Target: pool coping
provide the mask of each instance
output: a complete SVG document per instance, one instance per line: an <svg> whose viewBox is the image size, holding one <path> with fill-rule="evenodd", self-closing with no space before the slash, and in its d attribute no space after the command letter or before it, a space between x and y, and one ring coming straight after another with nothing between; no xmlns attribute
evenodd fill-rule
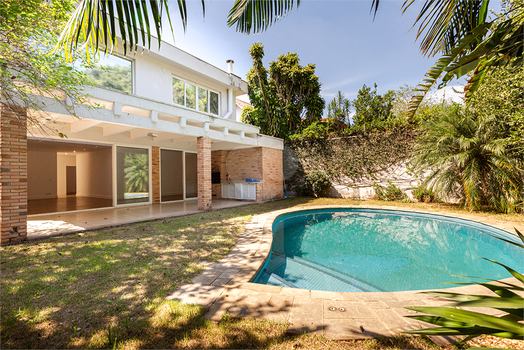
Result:
<svg viewBox="0 0 524 350"><path fill-rule="evenodd" d="M187 303L200 304L208 309L206 317L214 321L220 321L226 312L235 317L251 317L289 323L288 333L310 332L320 334L332 339L356 339L398 335L402 331L429 327L426 323L405 317L419 314L403 307L410 306L437 306L449 303L450 299L424 294L419 291L383 292L333 292L290 288L250 283L263 267L271 252L273 222L280 216L294 212L324 209L375 209L400 211L439 215L467 220L488 225L505 231L516 236L511 230L514 225L502 221L465 214L423 210L391 206L357 205L326 205L322 206L305 206L289 208L255 216L248 224L229 254L219 262L203 264L204 270L188 284L182 286L167 298ZM472 285L443 289L448 292L495 295L482 286ZM497 315L497 310L482 308L481 312ZM507 278L506 282L515 282L516 278ZM445 343L447 339L437 339Z"/></svg>

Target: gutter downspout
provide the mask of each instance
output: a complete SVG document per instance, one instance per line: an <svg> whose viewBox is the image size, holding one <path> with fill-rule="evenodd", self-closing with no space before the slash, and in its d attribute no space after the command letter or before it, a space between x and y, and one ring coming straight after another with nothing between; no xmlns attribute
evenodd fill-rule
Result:
<svg viewBox="0 0 524 350"><path fill-rule="evenodd" d="M228 112L222 117L225 119L230 119L230 118L233 113L234 109L233 110L234 105L233 90L233 88L229 88L231 89L227 89L228 108Z"/></svg>

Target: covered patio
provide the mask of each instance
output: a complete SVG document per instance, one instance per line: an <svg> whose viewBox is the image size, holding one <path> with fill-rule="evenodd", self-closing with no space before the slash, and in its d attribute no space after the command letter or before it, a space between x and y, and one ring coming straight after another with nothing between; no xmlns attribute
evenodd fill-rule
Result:
<svg viewBox="0 0 524 350"><path fill-rule="evenodd" d="M182 216L203 212L202 210L198 210L198 204L196 200L191 201L160 203L150 205L146 205L98 209L98 210L79 211L64 213L59 213L36 215L29 215L27 220L28 226L27 240L35 240L101 228L171 217ZM213 199L212 210L217 210L239 206L254 204L254 202L246 202L234 200L218 199Z"/></svg>

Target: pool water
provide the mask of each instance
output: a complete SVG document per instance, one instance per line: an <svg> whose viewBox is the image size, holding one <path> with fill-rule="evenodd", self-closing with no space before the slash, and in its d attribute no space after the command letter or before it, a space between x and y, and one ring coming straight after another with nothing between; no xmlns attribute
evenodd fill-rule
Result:
<svg viewBox="0 0 524 350"><path fill-rule="evenodd" d="M504 264L520 272L524 258L522 249L494 237L499 237L519 242L515 236L494 227L471 221L436 215L389 210L361 209L325 209L296 212L278 217L273 223L273 239L271 256L255 280L256 283L288 287L330 291L355 292L398 291L447 288L456 286L444 282L480 282L479 277L494 279L512 277L504 268L481 258L485 257Z"/></svg>

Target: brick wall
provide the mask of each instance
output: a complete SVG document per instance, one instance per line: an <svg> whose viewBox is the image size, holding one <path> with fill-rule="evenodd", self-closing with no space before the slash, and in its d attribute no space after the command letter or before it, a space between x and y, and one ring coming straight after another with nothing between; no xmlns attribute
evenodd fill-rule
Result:
<svg viewBox="0 0 524 350"><path fill-rule="evenodd" d="M0 244L6 244L27 239L27 130L26 126L27 118L26 109L0 104L0 188L0 221L1 233Z"/></svg>
<svg viewBox="0 0 524 350"><path fill-rule="evenodd" d="M262 160L264 184L261 200L267 200L281 198L283 197L283 183L284 179L283 174L283 165L282 150L263 147L262 150Z"/></svg>
<svg viewBox="0 0 524 350"><path fill-rule="evenodd" d="M212 197L211 174L211 139L208 137L197 137L197 164L198 210L212 210Z"/></svg>
<svg viewBox="0 0 524 350"><path fill-rule="evenodd" d="M281 150L262 147L255 147L228 151L218 151L214 152L214 165L213 169L220 169L221 173L221 181L225 180L228 174L232 180L242 180L246 178L250 178L258 180L264 180L262 184L257 185L257 201L264 201L283 197L283 181L282 152Z"/></svg>
<svg viewBox="0 0 524 350"><path fill-rule="evenodd" d="M160 203L160 148L156 146L152 146L152 191L153 203Z"/></svg>

